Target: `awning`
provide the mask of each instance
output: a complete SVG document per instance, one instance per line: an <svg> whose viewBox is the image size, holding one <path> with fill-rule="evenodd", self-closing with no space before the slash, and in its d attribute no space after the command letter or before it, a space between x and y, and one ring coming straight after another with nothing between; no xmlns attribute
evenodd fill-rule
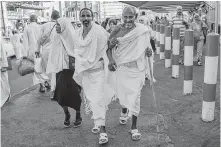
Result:
<svg viewBox="0 0 221 147"><path fill-rule="evenodd" d="M39 10L44 10L49 8L47 7L40 6L27 4L22 4L18 2L8 2L7 6L10 7L10 6L18 8L26 9Z"/></svg>
<svg viewBox="0 0 221 147"><path fill-rule="evenodd" d="M162 12L173 11L175 10L177 6L182 6L184 11L189 11L189 10L194 8L194 7L198 6L203 3L205 2L201 1L121 1L119 2L125 3L138 8L143 9L147 9L151 10L155 12Z"/></svg>

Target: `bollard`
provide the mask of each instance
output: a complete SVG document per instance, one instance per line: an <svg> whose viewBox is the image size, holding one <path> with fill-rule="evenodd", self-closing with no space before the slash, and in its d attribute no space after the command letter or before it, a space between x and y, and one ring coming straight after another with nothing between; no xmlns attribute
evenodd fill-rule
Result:
<svg viewBox="0 0 221 147"><path fill-rule="evenodd" d="M164 39L165 35L165 27L162 23L162 25L160 25L160 59L165 59L164 51L165 49L165 37Z"/></svg>
<svg viewBox="0 0 221 147"><path fill-rule="evenodd" d="M218 68L218 64L219 56L218 58L219 42L219 34L213 33L211 33L207 35L207 40L205 56L205 60L204 77L203 99L202 110L202 120L206 122L208 122L214 120L215 103L216 91L217 76Z"/></svg>
<svg viewBox="0 0 221 147"><path fill-rule="evenodd" d="M172 78L178 78L179 76L179 58L180 42L180 28L173 28L173 50L172 65Z"/></svg>
<svg viewBox="0 0 221 147"><path fill-rule="evenodd" d="M158 54L160 54L160 26L158 23L156 26L156 39L157 39L156 52Z"/></svg>
<svg viewBox="0 0 221 147"><path fill-rule="evenodd" d="M184 80L183 91L183 95L185 95L192 94L193 80L193 59L194 43L193 30L189 29L185 31L185 39L184 56Z"/></svg>
<svg viewBox="0 0 221 147"><path fill-rule="evenodd" d="M168 25L165 29L165 68L167 68L171 67L171 29Z"/></svg>

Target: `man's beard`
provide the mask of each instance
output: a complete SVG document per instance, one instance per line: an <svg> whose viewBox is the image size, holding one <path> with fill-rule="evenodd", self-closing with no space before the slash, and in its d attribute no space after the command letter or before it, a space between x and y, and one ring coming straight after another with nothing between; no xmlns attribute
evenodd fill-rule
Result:
<svg viewBox="0 0 221 147"><path fill-rule="evenodd" d="M134 22L132 21L127 21L129 22L125 22L125 28L130 29L133 27Z"/></svg>
<svg viewBox="0 0 221 147"><path fill-rule="evenodd" d="M90 21L88 20L84 20L83 23L84 26L87 27L90 25Z"/></svg>
<svg viewBox="0 0 221 147"><path fill-rule="evenodd" d="M177 15L182 15L182 12L177 12Z"/></svg>

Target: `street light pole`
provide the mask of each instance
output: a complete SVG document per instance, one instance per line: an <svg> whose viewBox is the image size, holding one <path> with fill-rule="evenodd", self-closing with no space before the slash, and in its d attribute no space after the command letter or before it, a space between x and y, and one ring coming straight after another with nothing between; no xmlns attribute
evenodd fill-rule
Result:
<svg viewBox="0 0 221 147"><path fill-rule="evenodd" d="M87 3L88 2L84 1L85 9L87 7Z"/></svg>

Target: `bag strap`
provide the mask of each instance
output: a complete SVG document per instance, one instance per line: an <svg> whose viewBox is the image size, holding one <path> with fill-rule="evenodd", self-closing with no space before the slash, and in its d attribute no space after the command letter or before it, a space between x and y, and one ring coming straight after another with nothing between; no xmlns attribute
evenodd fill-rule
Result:
<svg viewBox="0 0 221 147"><path fill-rule="evenodd" d="M42 44L44 44L44 43L50 36L53 30L56 25L55 23L51 30L49 34L45 40L44 40Z"/></svg>

